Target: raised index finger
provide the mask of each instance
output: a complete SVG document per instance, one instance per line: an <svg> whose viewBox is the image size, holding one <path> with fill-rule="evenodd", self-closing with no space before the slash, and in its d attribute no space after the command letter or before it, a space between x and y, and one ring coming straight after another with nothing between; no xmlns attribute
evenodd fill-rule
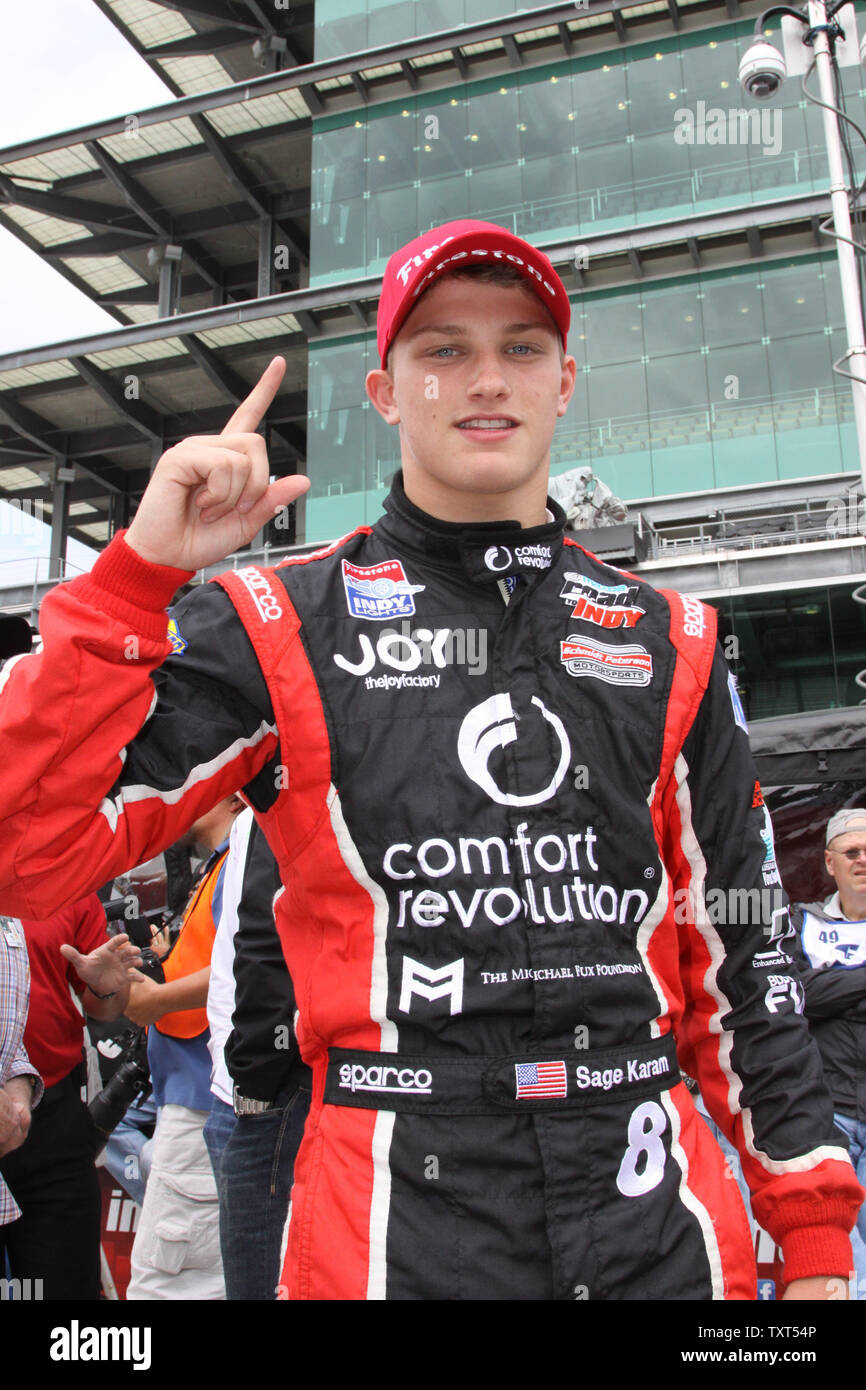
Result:
<svg viewBox="0 0 866 1390"><path fill-rule="evenodd" d="M266 369L250 393L240 404L225 426L221 434L255 432L278 391L286 369L286 361L281 357L275 357Z"/></svg>

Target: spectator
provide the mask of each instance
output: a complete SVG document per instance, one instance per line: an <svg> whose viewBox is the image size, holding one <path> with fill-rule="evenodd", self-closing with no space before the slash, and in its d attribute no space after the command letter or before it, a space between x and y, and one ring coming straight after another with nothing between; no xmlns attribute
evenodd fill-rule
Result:
<svg viewBox="0 0 866 1390"><path fill-rule="evenodd" d="M128 1300L195 1299L224 1299L225 1293L219 1245L218 1201L213 1172L202 1134L210 1106L210 1063L206 1007L213 943L222 908L223 880L231 824L245 803L233 794L192 824L189 835L210 850L185 913L179 938L163 963L164 984L139 974L133 985L126 1013L132 1022L149 1026L148 1057L157 1116L150 1169L132 1255Z"/></svg>
<svg viewBox="0 0 866 1390"><path fill-rule="evenodd" d="M29 1005L30 975L26 941L21 924L15 918L0 917L0 1158L16 1150L24 1143L30 1128L32 1110L41 1098L44 1088L41 1078L29 1060L23 1040ZM0 1228L18 1219L22 1213L0 1173Z"/></svg>
<svg viewBox="0 0 866 1390"><path fill-rule="evenodd" d="M23 1040L30 999L30 972L26 941L21 924L16 918L0 917L0 1158L20 1147L29 1132L32 1110L41 1098L44 1090L41 1078L29 1060ZM32 644L32 633L26 619L4 614L0 619L0 668L8 657L29 652ZM17 1219L21 1212L0 1172L0 1227Z"/></svg>
<svg viewBox="0 0 866 1390"><path fill-rule="evenodd" d="M793 919L798 931L795 951L805 991L805 1012L822 1056L826 1082L833 1098L836 1124L844 1132L852 1161L860 1181L866 1185L866 808L850 808L839 811L827 824L824 858L827 871L837 889L821 903L797 904ZM860 1211L852 1236L857 1298L866 1299L866 1205Z"/></svg>
<svg viewBox="0 0 866 1390"><path fill-rule="evenodd" d="M227 1297L231 1300L275 1300L279 1276L280 1253L292 1183L294 1162L309 1104L311 1072L300 1060L293 1024L294 993L274 921L273 904L280 887L277 864L249 809L233 825L224 892L224 905L213 954L208 1009L213 1064L212 1109L203 1133L214 1165L220 1204L220 1236Z"/></svg>
<svg viewBox="0 0 866 1390"><path fill-rule="evenodd" d="M163 854L116 877L108 910L109 917L119 899L132 936L160 960L168 953L177 934L193 885L196 870L202 866L194 839L189 835L167 849ZM149 1083L145 1091L137 1096L111 1132L105 1147L105 1168L141 1207L150 1167L157 1111ZM146 1033L125 1018L113 1027L89 1024L88 1031L99 1060L103 1088L124 1060L143 1055L146 1067Z"/></svg>
<svg viewBox="0 0 866 1390"><path fill-rule="evenodd" d="M96 1135L80 1093L86 1077L82 1054L84 1020L69 990L79 995L85 1013L104 1020L120 1015L127 1001L129 965L140 961L140 953L123 933L106 941L104 911L95 894L43 921L24 920L22 924L29 950L32 973L31 1006L24 1037L27 1052L44 1079L45 1091L23 1143L0 1160L0 1169L23 1213L0 1233L12 1277L41 1279L44 1299L98 1299L100 1291L99 1260L101 1197L94 1161Z"/></svg>

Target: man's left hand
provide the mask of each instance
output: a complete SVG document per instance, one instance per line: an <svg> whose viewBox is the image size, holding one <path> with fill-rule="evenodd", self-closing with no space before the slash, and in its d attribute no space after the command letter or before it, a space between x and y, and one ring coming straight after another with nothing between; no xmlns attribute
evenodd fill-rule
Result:
<svg viewBox="0 0 866 1390"><path fill-rule="evenodd" d="M59 949L66 960L72 965L83 982L98 996L113 995L125 990L130 981L130 968L141 963L141 953L125 933L119 933L85 956L68 944L62 944Z"/></svg>

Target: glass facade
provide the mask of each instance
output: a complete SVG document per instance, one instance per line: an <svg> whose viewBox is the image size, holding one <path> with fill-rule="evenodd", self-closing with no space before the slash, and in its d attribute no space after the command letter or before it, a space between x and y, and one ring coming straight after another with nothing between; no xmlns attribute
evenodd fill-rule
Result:
<svg viewBox="0 0 866 1390"><path fill-rule="evenodd" d="M858 705L865 695L854 679L858 672L866 670L866 604L857 603L852 596L857 581L848 584L772 593L754 593L712 602L719 613L719 633L735 675L748 720L815 710Z"/></svg>
<svg viewBox="0 0 866 1390"><path fill-rule="evenodd" d="M315 61L322 61L347 53L352 53L419 36L507 15L524 8L515 0L427 0L421 5L414 0L347 0L316 0Z"/></svg>
<svg viewBox="0 0 866 1390"><path fill-rule="evenodd" d="M737 83L738 61L751 41L752 24L744 23L569 61L313 120L311 236L311 284L318 285L382 273L388 256L417 233L450 219L471 216L503 225L532 241L559 240L826 189L828 178L820 109L802 98L798 79L789 80L772 104L758 104L743 95ZM865 114L860 68L841 68L849 113L862 123ZM415 5L389 8L423 10L425 32L440 22L438 10ZM382 11L371 8L366 23Z"/></svg>
<svg viewBox="0 0 866 1390"><path fill-rule="evenodd" d="M769 106L744 97L737 82L738 62L753 39L753 23L745 21L458 85L313 120L310 284L317 286L382 275L388 256L418 233L452 219L471 216L507 227L536 244L569 243L600 233L827 191L829 181L820 109L803 99L798 78L789 80ZM579 365L575 396L553 439L552 473L586 463L626 501L859 469L850 387L830 366L846 349L837 262L830 249L790 258L575 294L569 348ZM866 667L866 608L851 597L856 581L791 592L749 594L715 603L749 718L857 704L864 694L854 677ZM322 542L376 518L399 459L398 433L384 423L364 396L364 374L378 363L373 332L309 346L307 539ZM317 0L317 59L515 12L515 0L436 0L429 5L360 0ZM862 69L846 67L841 72L847 110L861 125L866 117Z"/></svg>
<svg viewBox="0 0 866 1390"><path fill-rule="evenodd" d="M552 453L553 474L587 462L618 496L629 499L837 472L858 467L852 402L848 383L831 372L832 361L844 351L841 300L834 256L814 256L783 263L704 274L615 291L587 293L575 298L569 346L578 363L577 388L567 416L557 424ZM307 508L307 538L327 540L377 516L391 475L399 465L398 432L385 424L365 398L364 376L378 362L373 334L309 347L308 469L312 482Z"/></svg>

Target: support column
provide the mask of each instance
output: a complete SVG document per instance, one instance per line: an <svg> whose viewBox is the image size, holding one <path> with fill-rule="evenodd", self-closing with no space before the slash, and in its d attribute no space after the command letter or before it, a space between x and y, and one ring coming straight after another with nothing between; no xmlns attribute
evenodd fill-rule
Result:
<svg viewBox="0 0 866 1390"><path fill-rule="evenodd" d="M261 216L259 220L257 298L267 297L274 293L274 264L273 243L274 221L273 216Z"/></svg>
<svg viewBox="0 0 866 1390"><path fill-rule="evenodd" d="M173 244L165 244L149 248L147 255L149 265L159 267L158 318L166 318L174 316L180 312L181 267L183 247Z"/></svg>
<svg viewBox="0 0 866 1390"><path fill-rule="evenodd" d="M50 545L49 572L48 577L49 582L60 582L64 577L69 515L69 486L75 479L75 470L65 465L65 461L58 461L55 469L52 494L52 519Z"/></svg>

